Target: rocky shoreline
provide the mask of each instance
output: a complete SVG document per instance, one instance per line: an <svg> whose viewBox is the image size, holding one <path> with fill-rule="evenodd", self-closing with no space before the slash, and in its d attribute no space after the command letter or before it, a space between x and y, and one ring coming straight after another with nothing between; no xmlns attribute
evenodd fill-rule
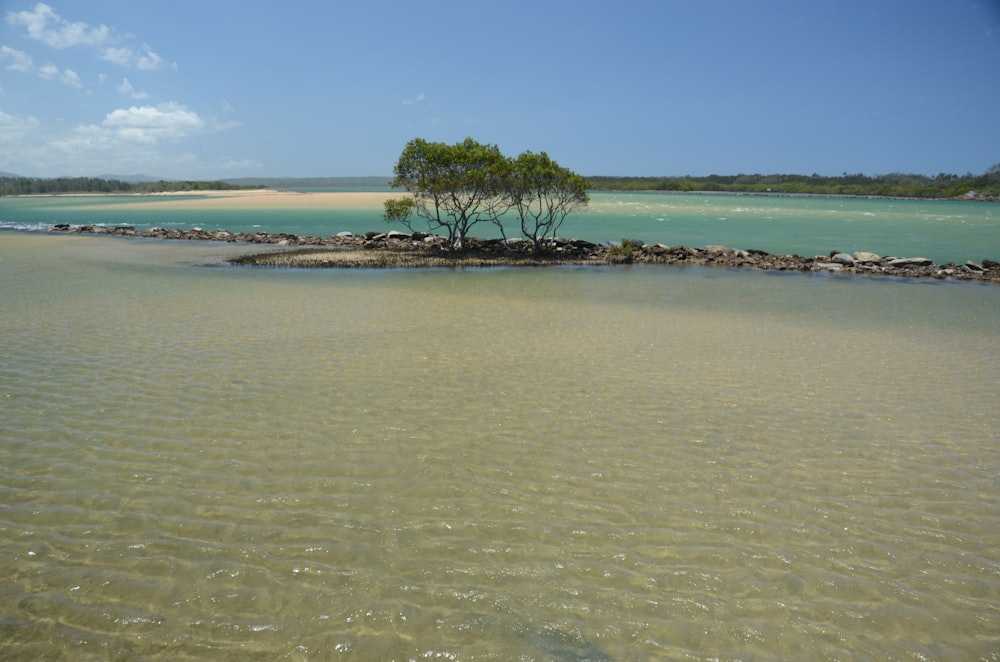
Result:
<svg viewBox="0 0 1000 662"><path fill-rule="evenodd" d="M157 228L138 230L131 226L110 227L93 225L74 226L59 224L49 231L177 240L191 240L281 246L280 250L257 252L228 260L235 265L311 268L408 268L453 266L474 267L507 266L653 264L666 265L690 265L795 272L825 272L907 278L927 278L993 282L1000 283L1000 262L988 259L976 262L938 264L924 257L883 256L863 251L851 253L832 251L828 255L807 257L717 246L698 248L646 243L636 240L625 240L616 244L597 244L581 240L556 238L548 243L545 251L535 252L530 242L520 239L469 239L461 252L448 251L444 238L423 233L369 232L363 235L344 233L327 237L302 236L286 233L234 233L223 230L207 231L196 227L189 230Z"/></svg>

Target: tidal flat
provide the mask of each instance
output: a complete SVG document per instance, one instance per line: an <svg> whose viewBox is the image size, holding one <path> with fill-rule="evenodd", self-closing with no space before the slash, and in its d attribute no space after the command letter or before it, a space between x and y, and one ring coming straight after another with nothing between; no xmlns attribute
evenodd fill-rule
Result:
<svg viewBox="0 0 1000 662"><path fill-rule="evenodd" d="M11 232L0 235L0 463L3 472L0 652L8 659L79 657L163 659L604 659L990 659L1000 654L1000 412L995 405L1000 369L1000 288L991 285L628 265L479 270L259 270L224 266L246 246Z"/></svg>

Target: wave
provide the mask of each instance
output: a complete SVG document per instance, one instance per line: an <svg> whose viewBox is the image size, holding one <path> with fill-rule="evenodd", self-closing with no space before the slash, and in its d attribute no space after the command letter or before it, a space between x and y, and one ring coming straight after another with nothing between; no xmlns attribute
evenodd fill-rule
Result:
<svg viewBox="0 0 1000 662"><path fill-rule="evenodd" d="M0 221L0 230L26 231L31 232L44 232L49 230L54 226L51 224L22 222L14 221Z"/></svg>

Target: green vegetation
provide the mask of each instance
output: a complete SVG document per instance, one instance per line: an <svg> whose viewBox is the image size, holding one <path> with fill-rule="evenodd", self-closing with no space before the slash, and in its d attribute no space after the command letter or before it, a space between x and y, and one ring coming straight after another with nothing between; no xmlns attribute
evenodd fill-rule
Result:
<svg viewBox="0 0 1000 662"><path fill-rule="evenodd" d="M546 238L554 238L566 216L576 209L589 203L587 191L589 184L586 179L560 166L544 152L537 154L528 151L518 156L516 160L508 162L505 182L506 194L519 219L522 234L536 246L544 246Z"/></svg>
<svg viewBox="0 0 1000 662"><path fill-rule="evenodd" d="M189 181L128 182L120 180L85 177L39 178L17 177L0 177L0 196L19 195L44 195L81 193L124 194L219 190L233 190L264 187L258 186L241 186L221 181Z"/></svg>
<svg viewBox="0 0 1000 662"><path fill-rule="evenodd" d="M971 190L978 199L1000 198L1000 164L996 164L980 175L967 174L962 176L942 173L934 177L921 175L896 173L874 176L845 173L841 176L799 175L750 175L742 174L729 176L711 175L704 177L611 177L597 176L588 178L592 188L597 190L693 192L697 191L870 196L928 198L966 198Z"/></svg>
<svg viewBox="0 0 1000 662"><path fill-rule="evenodd" d="M384 213L385 221L402 223L411 230L415 219L423 220L431 232L445 230L450 248L461 249L471 227L480 223L494 224L506 238L505 218L510 211L519 218L521 233L538 249L544 249L547 237L552 239L568 213L590 201L587 194L588 183L584 178L560 166L543 152L539 154L525 152L516 159L505 157L495 145L483 145L468 137L462 142L451 145L414 139L405 146L394 169L393 187L404 188L412 197L385 201Z"/></svg>
<svg viewBox="0 0 1000 662"><path fill-rule="evenodd" d="M613 256L626 259L624 261L631 261L632 254L639 249L644 245L642 241L629 238L622 238L618 244L611 247L609 252Z"/></svg>

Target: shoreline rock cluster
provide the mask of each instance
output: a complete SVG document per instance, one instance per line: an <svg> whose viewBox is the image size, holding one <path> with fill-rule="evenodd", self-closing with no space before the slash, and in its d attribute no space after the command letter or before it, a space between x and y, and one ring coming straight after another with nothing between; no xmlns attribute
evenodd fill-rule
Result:
<svg viewBox="0 0 1000 662"><path fill-rule="evenodd" d="M155 228L137 231L133 226L110 226L58 224L49 231L176 240L206 241L279 246L283 249L243 255L228 261L237 265L310 268L407 268L453 266L474 267L508 266L649 264L655 265L706 266L811 273L825 272L907 278L926 278L994 282L1000 283L1000 262L988 259L976 262L938 264L924 257L883 256L864 251L849 253L833 251L824 256L807 257L711 245L700 248L646 243L635 239L613 244L598 244L582 240L557 238L549 241L541 251L535 251L531 242L521 239L468 239L461 251L449 251L443 237L417 232L368 232L361 236L346 232L326 237L303 236L287 233L234 233L223 230L207 231L197 227L188 230Z"/></svg>

